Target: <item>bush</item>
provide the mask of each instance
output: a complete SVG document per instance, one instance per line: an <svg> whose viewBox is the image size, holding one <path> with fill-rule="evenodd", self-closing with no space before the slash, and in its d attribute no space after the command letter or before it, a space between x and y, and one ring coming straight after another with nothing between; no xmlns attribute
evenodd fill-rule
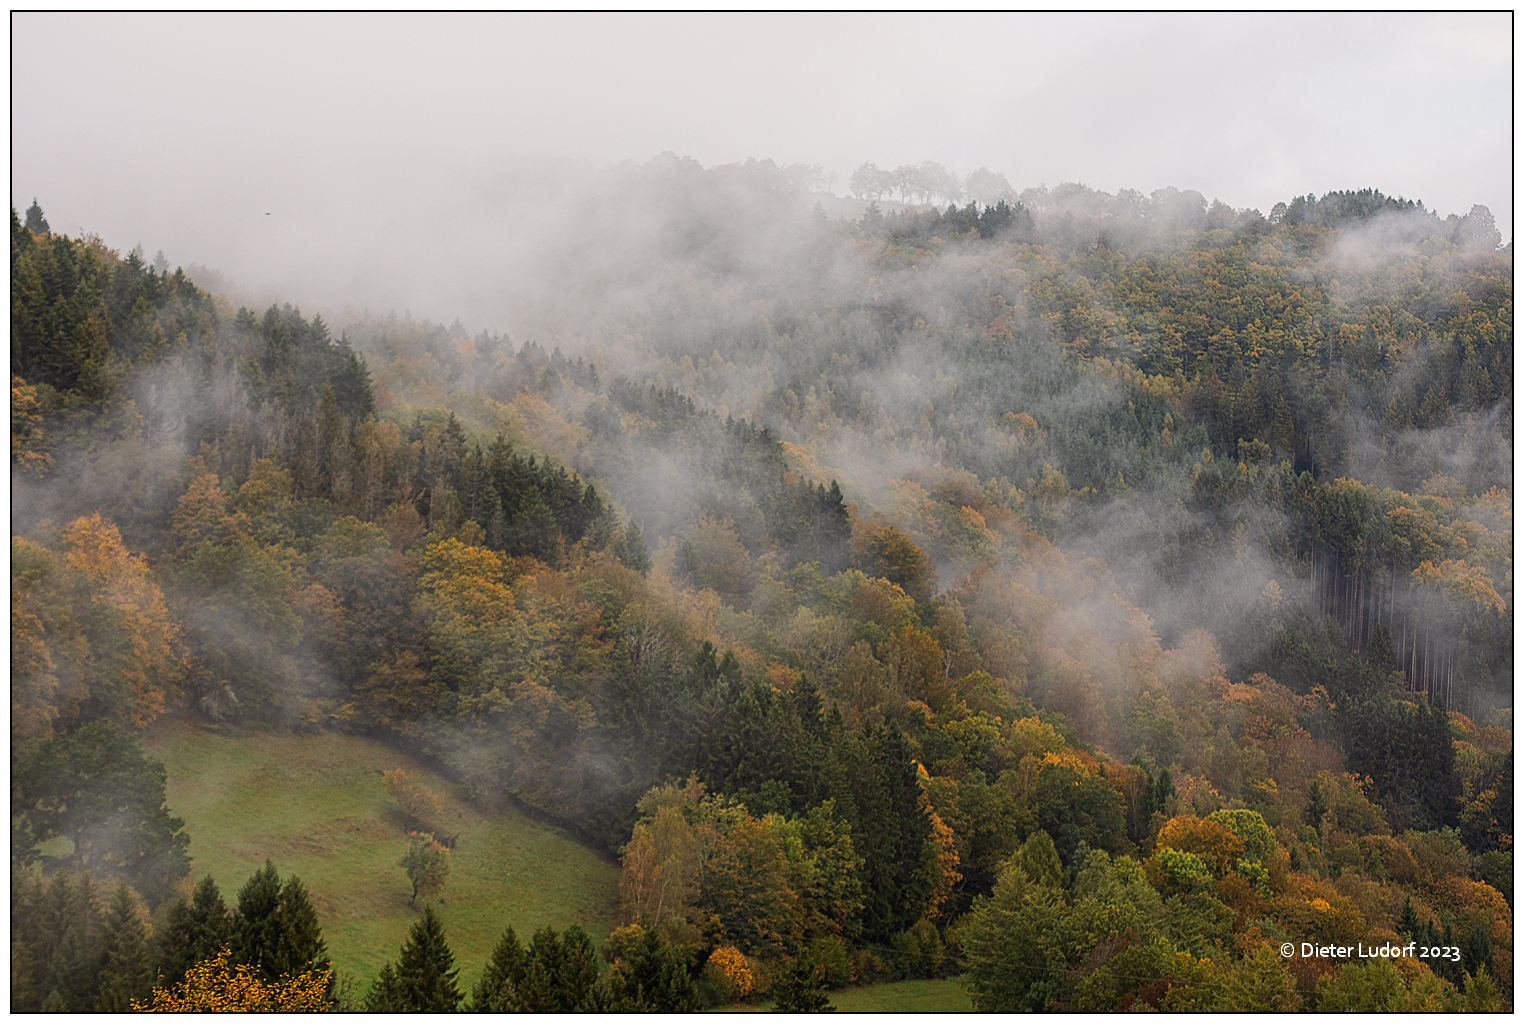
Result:
<svg viewBox="0 0 1524 1024"><path fill-rule="evenodd" d="M705 981L715 989L722 1001L729 1002L742 1000L755 993L758 987L752 960L733 947L719 947L711 954L703 972Z"/></svg>
<svg viewBox="0 0 1524 1024"><path fill-rule="evenodd" d="M835 988L846 985L851 980L851 965L848 949L840 939L833 936L826 936L815 939L807 948L806 955L824 968L826 986Z"/></svg>
<svg viewBox="0 0 1524 1024"><path fill-rule="evenodd" d="M851 956L849 962L850 982L859 985L870 984L882 979L886 972L885 966L881 958L867 950L860 950Z"/></svg>
<svg viewBox="0 0 1524 1024"><path fill-rule="evenodd" d="M411 822L431 831L440 813L440 797L430 790L407 768L383 772L383 787L398 803L401 809Z"/></svg>

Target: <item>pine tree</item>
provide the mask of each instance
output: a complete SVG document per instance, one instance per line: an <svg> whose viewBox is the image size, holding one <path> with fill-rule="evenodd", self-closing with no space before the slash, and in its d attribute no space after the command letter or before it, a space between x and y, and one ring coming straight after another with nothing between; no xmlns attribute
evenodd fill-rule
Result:
<svg viewBox="0 0 1524 1024"><path fill-rule="evenodd" d="M270 971L267 966L275 964L280 930L279 914L280 892L280 878L272 862L267 860L266 865L254 873L239 890L237 902L237 915L231 947L233 961L238 964L265 967L265 974L272 979L279 973Z"/></svg>
<svg viewBox="0 0 1524 1024"><path fill-rule="evenodd" d="M64 898L59 904L62 939L50 962L50 973L55 987L49 996L62 995L61 1008L67 1011L87 1011L98 986L100 956L99 951L104 925L99 889L86 872L75 885L63 889Z"/></svg>
<svg viewBox="0 0 1524 1024"><path fill-rule="evenodd" d="M294 978L310 969L322 971L332 969L313 903L305 887L296 876L291 876L282 887L280 898L280 939L276 948L277 962L277 975L284 974Z"/></svg>
<svg viewBox="0 0 1524 1024"><path fill-rule="evenodd" d="M372 1013L400 1013L409 1011L400 980L395 969L391 963L387 962L382 967L375 982L363 1002L363 1010Z"/></svg>
<svg viewBox="0 0 1524 1024"><path fill-rule="evenodd" d="M546 1013L573 1012L581 1007L598 980L597 958L591 941L580 925L573 923L560 937L549 925L539 929L529 944L524 980L518 991L521 1012L537 1012Z"/></svg>
<svg viewBox="0 0 1524 1024"><path fill-rule="evenodd" d="M431 907L426 907L423 918L415 924L402 948L395 974L395 992L384 997L398 1004L396 1009L401 1012L456 1012L463 999L455 980L458 972L454 967L454 957L447 944L440 924Z"/></svg>
<svg viewBox="0 0 1524 1024"><path fill-rule="evenodd" d="M472 1012L516 1012L518 1008L517 989L522 984L527 966L527 955L511 925L499 941L472 995Z"/></svg>
<svg viewBox="0 0 1524 1024"><path fill-rule="evenodd" d="M50 233L50 228L35 197L34 202L26 211L26 228L36 235L46 234Z"/></svg>
<svg viewBox="0 0 1524 1024"><path fill-rule="evenodd" d="M293 875L283 886L273 863L267 860L265 867L253 875L239 892L238 905L239 918L234 930L232 948L235 962L259 967L266 980L274 982L283 974L295 977L312 968L321 970L331 967L312 902L300 880Z"/></svg>
<svg viewBox="0 0 1524 1024"><path fill-rule="evenodd" d="M147 937L136 899L124 882L118 886L107 911L102 946L99 988L93 1007L100 1012L113 1013L131 1012L133 1000L144 1000L149 996L153 982L148 950Z"/></svg>
<svg viewBox="0 0 1524 1024"><path fill-rule="evenodd" d="M216 955L223 944L230 941L233 921L212 876L207 876L198 883L190 899L182 899L172 907L160 944L160 956L157 968L160 986L170 987L182 981L186 973L193 965Z"/></svg>
<svg viewBox="0 0 1524 1024"><path fill-rule="evenodd" d="M97 989L103 926L98 890L88 874L56 873L45 881L38 874L15 872L13 884L12 939L12 1012L90 1012Z"/></svg>
<svg viewBox="0 0 1524 1024"><path fill-rule="evenodd" d="M634 520L630 518L627 522L622 538L615 544L615 554L619 561L627 567L643 574L649 571L652 565L648 549L640 530Z"/></svg>

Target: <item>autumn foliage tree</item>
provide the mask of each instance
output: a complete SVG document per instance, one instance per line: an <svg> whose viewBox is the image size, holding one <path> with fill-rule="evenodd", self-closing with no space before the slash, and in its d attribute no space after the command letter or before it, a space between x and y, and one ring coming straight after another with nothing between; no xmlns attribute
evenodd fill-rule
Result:
<svg viewBox="0 0 1524 1024"><path fill-rule="evenodd" d="M331 980L331 968L312 968L293 977L283 976L273 981L266 980L255 967L233 963L230 949L225 945L218 955L198 963L187 972L184 981L170 988L155 987L150 998L144 1002L134 1002L133 1009L139 1012L184 1013L279 1013L328 1012L333 1008L328 995Z"/></svg>
<svg viewBox="0 0 1524 1024"><path fill-rule="evenodd" d="M427 897L435 895L442 891L450 873L450 850L434 840L434 835L427 833L409 832L409 848L397 864L405 870L412 887L409 906L413 906L420 895Z"/></svg>
<svg viewBox="0 0 1524 1024"><path fill-rule="evenodd" d="M409 821L428 827L436 821L440 812L441 804L439 796L425 786L415 772L409 769L399 768L382 772L384 790L394 799Z"/></svg>

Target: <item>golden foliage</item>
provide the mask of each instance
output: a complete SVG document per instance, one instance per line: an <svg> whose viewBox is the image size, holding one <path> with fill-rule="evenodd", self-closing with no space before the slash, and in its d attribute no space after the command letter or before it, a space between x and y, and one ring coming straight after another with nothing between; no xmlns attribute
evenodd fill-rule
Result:
<svg viewBox="0 0 1524 1024"><path fill-rule="evenodd" d="M410 769L395 769L383 772L383 788L396 800L403 811L410 819L426 825L433 824L440 811L440 797L423 785Z"/></svg>
<svg viewBox="0 0 1524 1024"><path fill-rule="evenodd" d="M12 382L11 413L12 463L23 472L32 475L41 475L51 463L51 457L43 447L44 435L36 387L28 384L20 377L13 375Z"/></svg>
<svg viewBox="0 0 1524 1024"><path fill-rule="evenodd" d="M143 728L164 712L168 698L176 692L183 668L179 630L143 558L125 547L116 526L96 513L71 522L60 534L56 554L29 542L13 538L12 603L13 655L13 713L26 735L46 735L56 717L70 718L77 703L93 696L115 706L134 727Z"/></svg>
<svg viewBox="0 0 1524 1024"><path fill-rule="evenodd" d="M185 980L171 989L154 988L149 1002L132 1001L135 1012L183 1013L273 1013L328 1012L333 1008L327 997L331 970L309 970L293 978L284 975L273 983L264 982L255 967L230 964L231 954L229 946L223 946L218 955L198 963L188 971Z"/></svg>
<svg viewBox="0 0 1524 1024"><path fill-rule="evenodd" d="M756 990L756 979L751 960L733 946L721 946L710 955L708 966L726 999L744 999Z"/></svg>
<svg viewBox="0 0 1524 1024"><path fill-rule="evenodd" d="M1202 820L1190 813L1170 820L1159 832L1156 842L1158 848L1169 848L1197 855L1220 877L1226 873L1244 853L1244 841L1217 822Z"/></svg>

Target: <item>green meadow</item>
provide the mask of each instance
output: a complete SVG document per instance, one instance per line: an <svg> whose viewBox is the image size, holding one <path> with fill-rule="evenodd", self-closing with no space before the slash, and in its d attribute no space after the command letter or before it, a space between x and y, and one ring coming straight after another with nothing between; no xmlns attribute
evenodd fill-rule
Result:
<svg viewBox="0 0 1524 1024"><path fill-rule="evenodd" d="M284 878L294 874L306 885L317 909L327 946L339 975L353 976L363 994L387 960L393 960L424 903L409 909L410 884L397 862L408 846L403 815L382 787L382 770L413 768L444 801L440 830L459 833L448 884L434 904L456 958L462 990L473 987L497 940L510 924L525 942L543 924L560 930L577 921L599 944L607 934L617 898L617 863L561 830L507 808L484 811L462 800L458 788L410 757L376 740L335 734L299 735L220 729L216 733L184 722L163 724L148 737L146 748L167 767L167 805L186 822L195 881L210 873L231 908L244 881L269 859Z"/></svg>
<svg viewBox="0 0 1524 1024"><path fill-rule="evenodd" d="M827 992L828 998L838 1012L857 1013L932 1013L973 1012L973 1004L961 978L899 981ZM764 999L756 1003L716 1007L719 1012L770 1012L774 1004L771 999Z"/></svg>

